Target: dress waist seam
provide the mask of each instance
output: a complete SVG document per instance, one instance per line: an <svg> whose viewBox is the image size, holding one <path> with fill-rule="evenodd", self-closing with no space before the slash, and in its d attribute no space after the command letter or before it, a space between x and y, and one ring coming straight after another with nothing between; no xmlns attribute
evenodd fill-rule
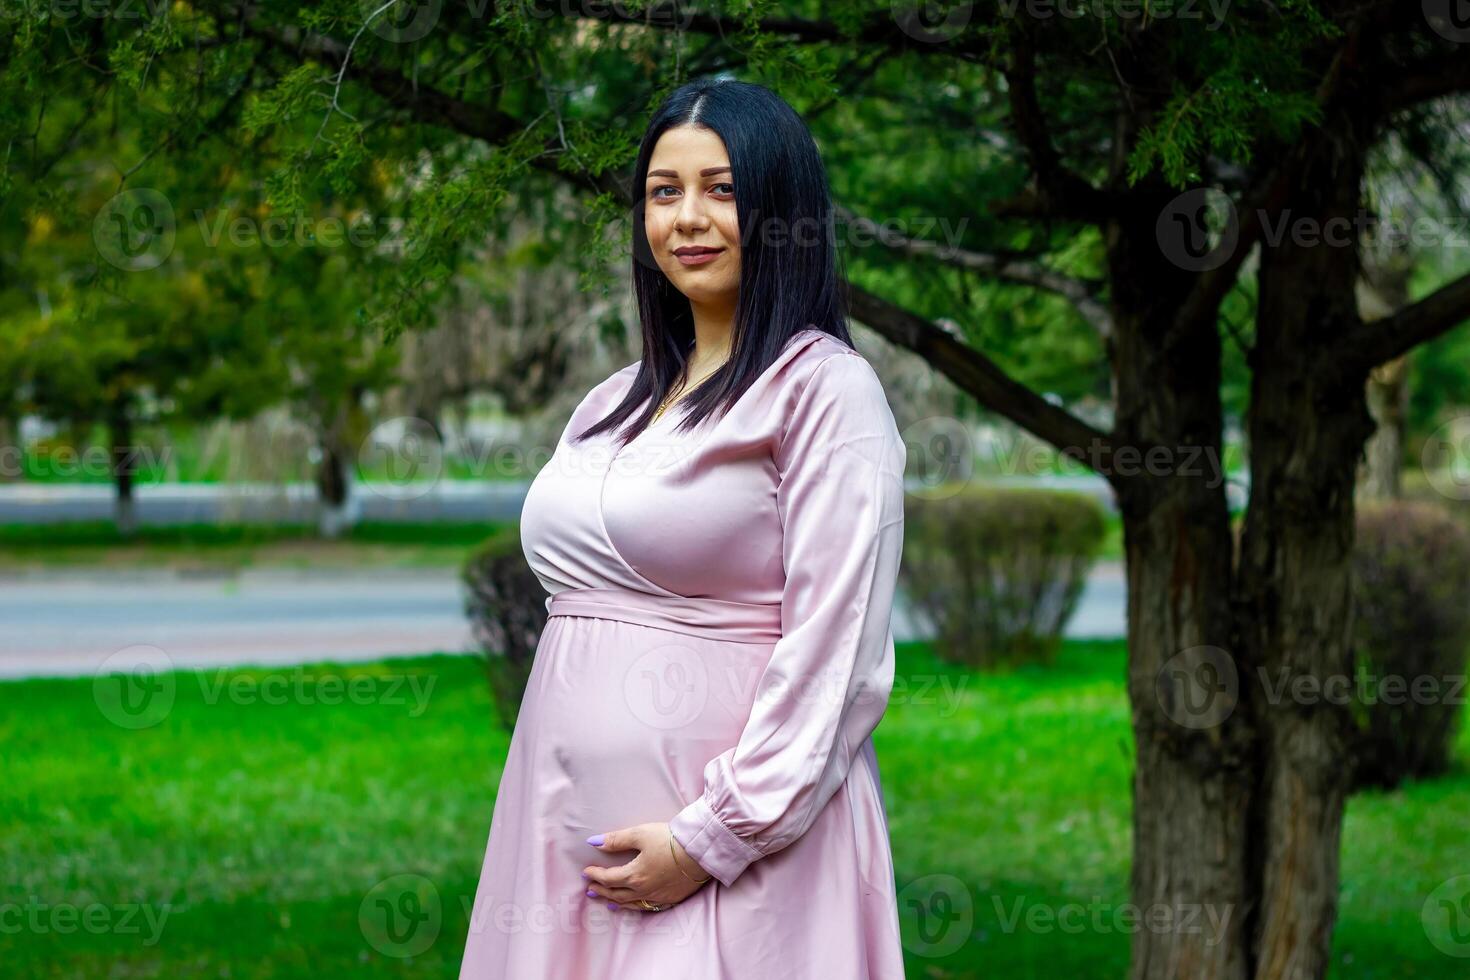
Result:
<svg viewBox="0 0 1470 980"><path fill-rule="evenodd" d="M580 616L618 621L726 642L772 645L782 637L781 606L701 597L662 596L630 589L610 588L574 588L559 590L547 599L548 616Z"/></svg>

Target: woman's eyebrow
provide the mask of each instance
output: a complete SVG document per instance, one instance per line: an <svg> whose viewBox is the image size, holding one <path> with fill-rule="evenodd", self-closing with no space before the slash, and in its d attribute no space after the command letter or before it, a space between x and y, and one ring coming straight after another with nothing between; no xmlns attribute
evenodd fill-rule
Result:
<svg viewBox="0 0 1470 980"><path fill-rule="evenodd" d="M703 169L699 172L699 176L704 177L723 172L729 172L732 168L728 166L722 166ZM678 174L676 171L661 169L648 172L647 177L668 177L677 178Z"/></svg>

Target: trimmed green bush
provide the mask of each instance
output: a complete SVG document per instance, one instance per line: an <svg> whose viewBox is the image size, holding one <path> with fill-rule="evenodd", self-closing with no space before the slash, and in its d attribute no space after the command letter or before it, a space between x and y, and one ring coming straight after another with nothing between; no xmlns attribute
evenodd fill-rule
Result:
<svg viewBox="0 0 1470 980"><path fill-rule="evenodd" d="M1441 775L1448 770L1466 689L1465 677L1470 660L1470 532L1442 507L1412 500L1360 504L1356 522L1353 643L1354 679L1352 709L1357 728L1353 788L1393 788L1405 780Z"/></svg>
<svg viewBox="0 0 1470 980"><path fill-rule="evenodd" d="M899 578L911 605L934 626L936 652L950 662L978 668L1052 661L1106 533L1105 509L1087 494L1059 491L962 486L938 488L925 498L909 500L906 510L904 555Z"/></svg>
<svg viewBox="0 0 1470 980"><path fill-rule="evenodd" d="M476 641L484 652L486 674L498 713L507 730L513 730L532 666L536 647L547 621L546 592L525 559L518 526L512 526L491 537L469 557L461 573L466 587L466 610Z"/></svg>

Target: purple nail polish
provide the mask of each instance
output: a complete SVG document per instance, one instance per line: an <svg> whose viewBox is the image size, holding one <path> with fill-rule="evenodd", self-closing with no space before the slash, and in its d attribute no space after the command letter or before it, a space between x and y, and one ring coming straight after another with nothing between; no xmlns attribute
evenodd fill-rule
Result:
<svg viewBox="0 0 1470 980"><path fill-rule="evenodd" d="M607 902L609 910L618 910L618 905L614 902Z"/></svg>
<svg viewBox="0 0 1470 980"><path fill-rule="evenodd" d="M585 879L589 879L590 877L584 870L582 873L581 871L581 876Z"/></svg>
<svg viewBox="0 0 1470 980"><path fill-rule="evenodd" d="M593 846L599 847L603 845L604 838L604 834L598 834L587 838L587 843Z"/></svg>
<svg viewBox="0 0 1470 980"><path fill-rule="evenodd" d="M585 894L589 897L596 897L595 891L591 889L588 889Z"/></svg>

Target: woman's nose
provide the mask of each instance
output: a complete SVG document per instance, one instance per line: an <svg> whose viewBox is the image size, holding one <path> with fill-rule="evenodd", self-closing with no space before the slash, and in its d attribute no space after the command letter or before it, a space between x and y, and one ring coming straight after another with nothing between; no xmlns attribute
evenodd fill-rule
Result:
<svg viewBox="0 0 1470 980"><path fill-rule="evenodd" d="M677 226L680 230L703 227L708 219L705 209L697 194L685 194L677 209L675 221Z"/></svg>

